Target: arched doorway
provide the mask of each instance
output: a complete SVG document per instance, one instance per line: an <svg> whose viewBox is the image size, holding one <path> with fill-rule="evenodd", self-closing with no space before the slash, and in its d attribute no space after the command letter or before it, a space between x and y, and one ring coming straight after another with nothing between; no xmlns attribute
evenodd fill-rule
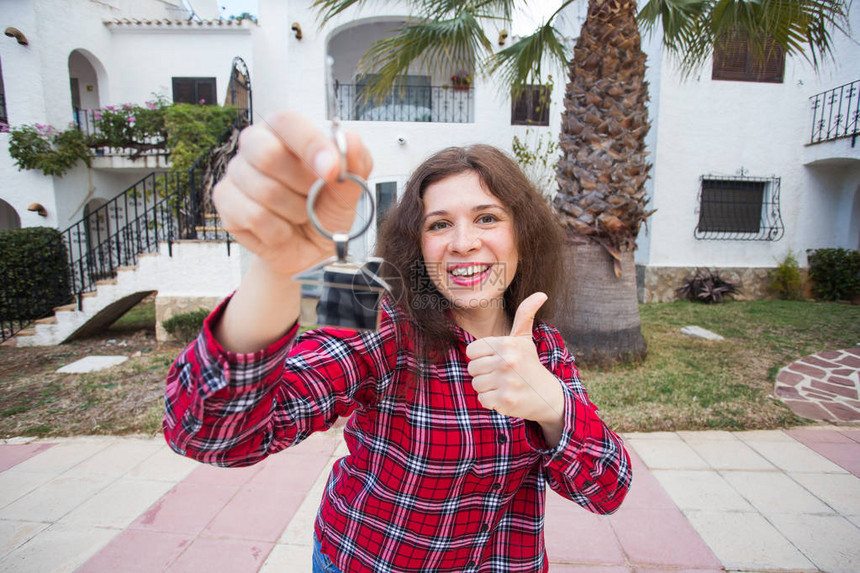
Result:
<svg viewBox="0 0 860 573"><path fill-rule="evenodd" d="M253 124L253 108L250 75L246 64L241 57L234 57L232 64L231 76L229 82L225 99L225 105L231 105L237 107L246 117L246 124Z"/></svg>
<svg viewBox="0 0 860 573"><path fill-rule="evenodd" d="M73 50L69 56L68 65L70 83L71 103L76 124L89 133L92 122L92 111L100 108L99 74L97 68L100 64L97 59L94 66L91 55L81 50Z"/></svg>
<svg viewBox="0 0 860 573"><path fill-rule="evenodd" d="M21 224L20 217L15 209L8 203L0 198L0 231L2 231L21 228Z"/></svg>

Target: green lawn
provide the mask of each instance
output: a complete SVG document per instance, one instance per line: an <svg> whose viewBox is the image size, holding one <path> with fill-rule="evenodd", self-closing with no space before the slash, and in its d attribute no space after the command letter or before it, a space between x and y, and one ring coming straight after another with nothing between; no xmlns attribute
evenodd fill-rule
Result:
<svg viewBox="0 0 860 573"><path fill-rule="evenodd" d="M732 301L716 305L682 302L640 305L644 334L648 343L648 357L643 363L608 370L583 369L581 375L591 398L598 406L608 424L618 431L645 431L691 429L723 429L732 430L781 427L805 423L773 396L773 383L779 369L796 359L815 352L852 347L860 343L860 307L834 303L771 301ZM707 341L682 335L679 330L686 325L697 325L724 336L725 341Z"/></svg>

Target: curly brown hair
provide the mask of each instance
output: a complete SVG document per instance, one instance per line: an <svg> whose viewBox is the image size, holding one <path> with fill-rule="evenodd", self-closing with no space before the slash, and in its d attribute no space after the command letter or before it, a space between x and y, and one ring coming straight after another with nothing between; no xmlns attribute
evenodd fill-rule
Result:
<svg viewBox="0 0 860 573"><path fill-rule="evenodd" d="M381 226L377 242L377 254L387 262L385 273L392 287L391 295L394 302L412 323L420 337L420 345L426 358L443 352L456 342L447 311L451 306L433 283L423 263L422 248L422 232L424 213L423 195L428 186L451 176L466 172L475 172L486 188L512 213L519 259L517 273L504 294L504 309L511 322L519 304L528 296L540 290L550 297L537 313L538 320L552 315L555 289L562 276L562 229L547 202L535 188L512 158L493 146L480 144L464 147L450 147L436 153L423 162L413 173L398 204L388 212Z"/></svg>

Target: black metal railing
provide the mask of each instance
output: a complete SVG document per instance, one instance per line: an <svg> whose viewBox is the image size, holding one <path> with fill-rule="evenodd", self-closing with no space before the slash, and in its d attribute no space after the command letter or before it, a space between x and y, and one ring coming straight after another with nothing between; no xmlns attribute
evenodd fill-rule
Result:
<svg viewBox="0 0 860 573"><path fill-rule="evenodd" d="M851 144L853 148L860 133L860 79L810 97L813 114L810 143L813 144L845 137L852 137Z"/></svg>
<svg viewBox="0 0 860 573"><path fill-rule="evenodd" d="M74 122L78 129L90 138L95 143L92 148L96 156L131 156L135 158L146 155L151 156L168 156L167 143L167 136L166 132L151 135L140 140L128 141L126 146L115 147L106 145L98 145L99 139L106 139L100 130L99 123L101 115L105 110L99 109L87 109L73 108Z"/></svg>
<svg viewBox="0 0 860 573"><path fill-rule="evenodd" d="M389 95L384 98L365 97L364 86L351 84L337 84L336 89L336 101L338 117L343 120L372 121L467 123L474 121L473 89L465 87L437 86L417 86L395 87Z"/></svg>
<svg viewBox="0 0 860 573"><path fill-rule="evenodd" d="M157 252L160 243L166 242L171 255L173 241L191 239L226 240L228 255L230 251L230 236L220 225L220 219L209 201L203 184L207 177L212 178L211 169L213 151L237 130L248 124L248 114L242 113L219 139L219 144L200 157L187 171L150 173L116 197L87 214L84 218L62 232L68 250L70 273L70 288L80 307L83 293L94 290L97 281L114 277L118 268L136 264L139 254Z"/></svg>

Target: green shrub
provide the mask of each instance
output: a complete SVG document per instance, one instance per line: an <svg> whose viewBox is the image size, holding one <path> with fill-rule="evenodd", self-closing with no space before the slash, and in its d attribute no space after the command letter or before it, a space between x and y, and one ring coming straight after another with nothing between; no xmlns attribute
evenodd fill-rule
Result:
<svg viewBox="0 0 860 573"><path fill-rule="evenodd" d="M87 144L87 137L74 126L64 131L59 131L48 125L34 124L33 126L27 125L10 129L9 152L19 169L40 170L46 175L61 176L79 161L84 161L89 167L91 160L91 154Z"/></svg>
<svg viewBox="0 0 860 573"><path fill-rule="evenodd" d="M0 313L7 320L25 320L41 318L52 314L54 307L67 303L71 298L66 247L58 230L44 227L31 227L0 232Z"/></svg>
<svg viewBox="0 0 860 573"><path fill-rule="evenodd" d="M709 270L697 269L694 275L686 278L683 285L676 290L677 297L687 300L701 302L707 304L723 302L724 298L732 296L739 293L739 288L732 282L724 279L716 272Z"/></svg>
<svg viewBox="0 0 860 573"><path fill-rule="evenodd" d="M826 300L844 300L849 299L860 292L860 252L841 248L823 248L825 249L808 250L807 255L810 271L810 278L815 281L815 292L817 297Z"/></svg>
<svg viewBox="0 0 860 573"><path fill-rule="evenodd" d="M770 284L768 286L768 290L780 299L785 300L803 300L803 280L798 261L792 252L791 250L779 265L769 273Z"/></svg>
<svg viewBox="0 0 860 573"><path fill-rule="evenodd" d="M162 325L169 334L187 344L195 338L201 330L204 321L211 311L204 309L199 309L191 312L177 314L163 322Z"/></svg>

